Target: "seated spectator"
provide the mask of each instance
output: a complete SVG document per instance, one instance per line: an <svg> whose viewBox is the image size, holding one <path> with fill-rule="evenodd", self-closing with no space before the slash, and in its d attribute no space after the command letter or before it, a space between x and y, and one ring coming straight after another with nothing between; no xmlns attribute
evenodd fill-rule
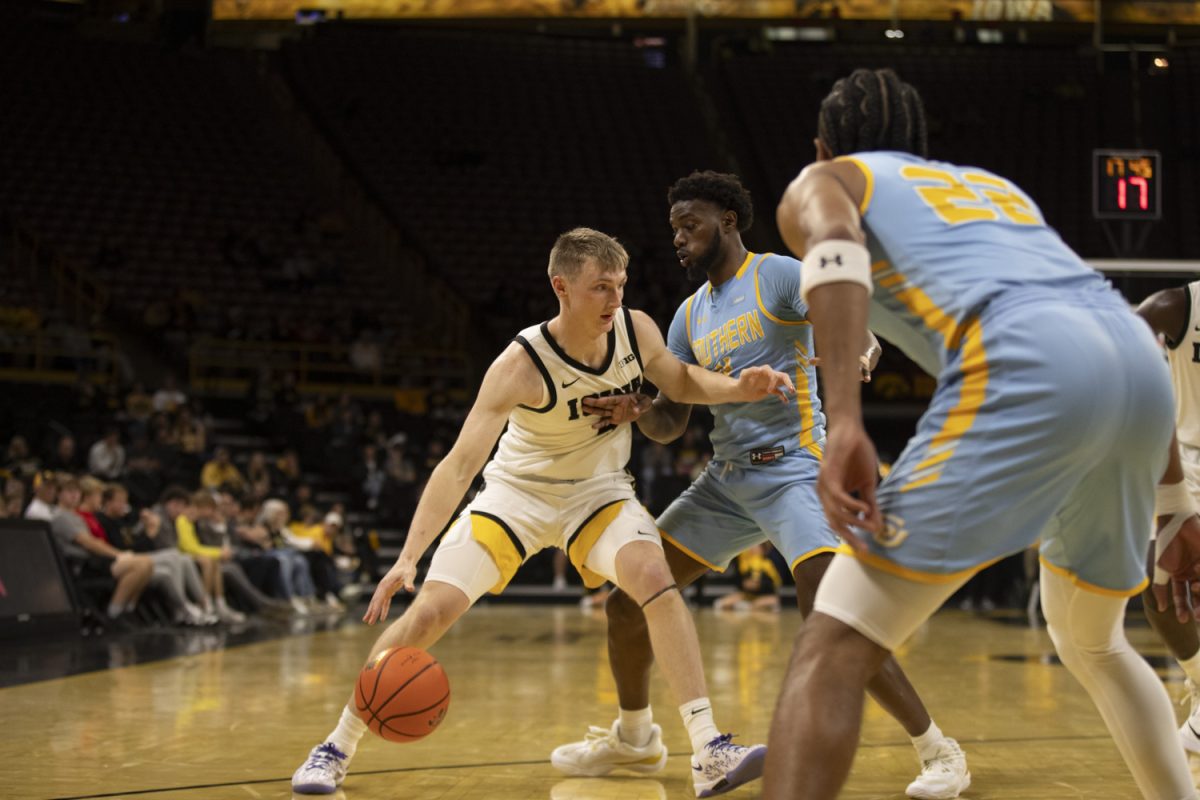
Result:
<svg viewBox="0 0 1200 800"><path fill-rule="evenodd" d="M2 510L0 514L6 518L18 519L22 517L25 506L25 484L20 480L14 477L10 477L5 480Z"/></svg>
<svg viewBox="0 0 1200 800"><path fill-rule="evenodd" d="M89 451L88 462L88 472L100 479L111 481L119 479L124 471L126 454L120 440L120 432L118 428L111 425L105 429L103 438L94 443Z"/></svg>
<svg viewBox="0 0 1200 800"><path fill-rule="evenodd" d="M220 562L227 591L252 611L281 616L290 616L294 609L284 600L279 575L279 565L274 559L247 553L234 546L239 520L240 505L233 494L222 490L215 499L213 508L196 521L196 531L202 545L221 548L230 547L234 552L234 559ZM260 590L250 576L248 566L270 586L270 594ZM198 509L208 508L204 499L197 499L192 502Z"/></svg>
<svg viewBox="0 0 1200 800"><path fill-rule="evenodd" d="M46 467L52 471L73 474L82 471L83 464L76 449L76 441L70 433L63 433L57 439L53 451L45 462Z"/></svg>
<svg viewBox="0 0 1200 800"><path fill-rule="evenodd" d="M217 447L214 453L214 458L205 464L201 473L201 484L204 488L213 490L225 487L237 492L242 492L246 487L246 480L231 460L228 448L224 447Z"/></svg>
<svg viewBox="0 0 1200 800"><path fill-rule="evenodd" d="M210 606L223 623L240 623L245 621L245 615L230 608L226 601L222 563L233 559L233 548L204 546L196 533L196 522L209 516L215 509L215 503L207 492L202 491L192 495L185 495L181 498L173 494L163 504L173 521L179 549L193 558L199 567Z"/></svg>
<svg viewBox="0 0 1200 800"><path fill-rule="evenodd" d="M315 598L315 588L309 563L301 553L287 544L283 533L287 527L290 511L285 501L277 499L267 499L263 504L254 526L238 529L245 546L276 559L280 562L280 572L287 598L298 613L308 614L318 610Z"/></svg>
<svg viewBox="0 0 1200 800"><path fill-rule="evenodd" d="M157 543L164 522L161 516L147 508L136 515L132 513L128 493L122 485L113 483L104 486L101 492L99 510L95 516L113 546L147 555L154 563L151 586L160 590L170 606L173 621L177 624L198 626L215 624L219 621L215 614L207 613L202 608L205 596L202 580L196 563L176 547L158 548Z"/></svg>
<svg viewBox="0 0 1200 800"><path fill-rule="evenodd" d="M154 411L158 412L173 413L186 405L187 397L178 387L176 379L173 375L168 374L165 378L163 387L156 391L151 399Z"/></svg>
<svg viewBox="0 0 1200 800"><path fill-rule="evenodd" d="M29 481L39 471L39 461L30 451L27 439L20 435L14 435L11 439L5 454L3 468L9 475L22 481Z"/></svg>
<svg viewBox="0 0 1200 800"><path fill-rule="evenodd" d="M126 396L124 402L125 413L130 423L138 429L144 430L155 410L154 401L151 395L147 393L143 384L137 381Z"/></svg>
<svg viewBox="0 0 1200 800"><path fill-rule="evenodd" d="M317 597L322 598L329 607L338 611L346 610L339 599L340 585L335 564L332 558L335 538L340 532L342 521L341 516L335 513L327 516L320 523L310 519L292 522L283 532L287 543L303 554L309 565Z"/></svg>
<svg viewBox="0 0 1200 800"><path fill-rule="evenodd" d="M55 475L52 471L44 470L35 475L33 481L34 498L26 509L24 515L26 519L39 520L48 522L52 520L55 514L58 489L58 483Z"/></svg>
<svg viewBox="0 0 1200 800"><path fill-rule="evenodd" d="M780 610L779 590L782 584L779 572L769 556L768 545L759 544L737 556L737 570L738 590L718 599L713 607L718 610L763 610L776 612Z"/></svg>
<svg viewBox="0 0 1200 800"><path fill-rule="evenodd" d="M245 477L247 485L247 490L254 500L259 501L266 499L272 492L272 483L271 472L267 464L265 455L260 451L255 451L251 456L247 464Z"/></svg>
<svg viewBox="0 0 1200 800"><path fill-rule="evenodd" d="M76 511L81 499L80 484L72 477L66 476L59 479L58 505L50 523L52 531L77 578L109 576L116 580L116 586L107 605L106 616L111 620L120 620L133 609L153 575L153 563L150 558L117 548L93 535L84 520Z"/></svg>

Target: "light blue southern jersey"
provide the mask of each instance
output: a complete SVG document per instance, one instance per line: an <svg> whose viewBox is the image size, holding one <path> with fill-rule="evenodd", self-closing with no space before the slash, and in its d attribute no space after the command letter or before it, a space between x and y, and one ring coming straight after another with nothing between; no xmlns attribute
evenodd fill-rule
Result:
<svg viewBox="0 0 1200 800"><path fill-rule="evenodd" d="M865 152L842 158L858 165L866 177L866 189L860 208L867 231L875 287L870 317L870 329L899 347L932 376L939 374L947 359L947 351L960 348L966 325L996 296L1015 288L1023 292L1113 292L1107 281L1078 257L1045 222L1036 204L1011 182L980 168L963 167L897 152Z"/></svg>
<svg viewBox="0 0 1200 800"><path fill-rule="evenodd" d="M795 400L784 403L772 396L754 403L719 404L711 407L716 422L711 437L716 461L746 460L751 450L780 447L787 453L800 448L820 459L825 423L816 391L816 369L810 362L813 355L813 333L800 292L800 261L785 256L749 253L734 276L717 288L707 282L679 306L668 333L668 347L680 360L735 377L747 366L766 365L790 375L796 388Z"/></svg>

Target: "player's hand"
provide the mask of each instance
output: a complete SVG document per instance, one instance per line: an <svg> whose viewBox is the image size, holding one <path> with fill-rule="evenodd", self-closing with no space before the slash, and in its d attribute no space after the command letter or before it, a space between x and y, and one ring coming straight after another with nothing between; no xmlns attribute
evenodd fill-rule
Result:
<svg viewBox="0 0 1200 800"><path fill-rule="evenodd" d="M742 370L737 379L738 386L746 402L753 402L772 395L778 396L782 402L787 402L795 392L791 379L784 373L773 369L767 366L752 366Z"/></svg>
<svg viewBox="0 0 1200 800"><path fill-rule="evenodd" d="M1157 566L1170 575L1169 583L1155 583L1152 588L1159 612L1168 611L1168 591L1177 617L1182 623L1192 618L1200 620L1200 607L1193 607L1192 598L1200 599L1200 518L1193 515L1183 522L1175 536L1157 558Z"/></svg>
<svg viewBox="0 0 1200 800"><path fill-rule="evenodd" d="M860 369L860 378L863 383L867 383L871 382L871 368L869 356L864 354L859 357ZM820 356L814 356L808 360L809 365L816 367L821 366L822 362Z"/></svg>
<svg viewBox="0 0 1200 800"><path fill-rule="evenodd" d="M392 597L396 592L402 589L411 593L415 592L415 579L417 571L416 562L402 555L379 583L374 593L362 620L369 625L386 619L389 611Z"/></svg>
<svg viewBox="0 0 1200 800"><path fill-rule="evenodd" d="M652 408L653 398L641 393L632 393L601 397L585 397L582 402L582 409L585 414L596 416L598 420L591 426L596 429L633 422Z"/></svg>
<svg viewBox="0 0 1200 800"><path fill-rule="evenodd" d="M859 421L839 423L829 435L818 479L818 494L831 528L857 552L866 552L868 546L852 528L859 528L874 533L882 531L883 523L875 495L878 459L875 448Z"/></svg>

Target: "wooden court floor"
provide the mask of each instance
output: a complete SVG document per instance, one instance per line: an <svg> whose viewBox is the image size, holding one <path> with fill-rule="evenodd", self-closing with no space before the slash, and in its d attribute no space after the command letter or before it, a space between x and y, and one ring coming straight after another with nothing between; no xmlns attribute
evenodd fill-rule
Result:
<svg viewBox="0 0 1200 800"><path fill-rule="evenodd" d="M0 689L0 798L141 798L145 800L246 800L290 798L290 773L335 721L375 631L358 624L338 629L151 663ZM424 741L396 746L370 736L361 745L340 797L356 800L507 800L520 797L568 800L691 798L687 739L662 679L656 676L652 696L671 754L666 770L651 778L568 779L548 764L549 751L560 742L581 738L588 724L609 725L615 713L616 695L607 667L603 615L570 607L494 605L477 608L433 651L449 673L453 698L444 724ZM974 781L965 798L1128 800L1138 794L1086 695L1054 659L1046 632L950 611L939 614L898 654L943 730L959 739L968 753ZM775 698L800 616L700 611L697 618L718 725L748 741L765 741ZM877 707L869 704L858 759L844 798L900 800L917 769L915 754L901 729ZM1130 639L1153 663L1165 664L1164 649L1144 625L1130 629ZM1172 697L1182 695L1181 672L1159 666ZM727 795L732 798L757 797L757 783Z"/></svg>

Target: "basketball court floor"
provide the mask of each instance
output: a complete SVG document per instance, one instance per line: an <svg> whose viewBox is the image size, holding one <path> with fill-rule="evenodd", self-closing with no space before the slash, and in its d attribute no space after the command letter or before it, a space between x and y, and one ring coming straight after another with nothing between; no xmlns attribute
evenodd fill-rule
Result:
<svg viewBox="0 0 1200 800"><path fill-rule="evenodd" d="M338 626L154 661L0 687L0 797L10 800L53 798L140 798L144 800L272 800L291 797L289 777L308 751L334 725L376 631L349 619ZM446 720L430 737L414 743L391 744L367 735L339 796L352 800L503 800L526 798L562 800L650 800L693 797L686 734L662 678L656 675L652 697L671 755L666 770L652 777L566 778L551 767L547 755L557 744L582 737L589 725L610 725L617 696L607 666L603 613L562 606L497 604L476 608L433 651L449 674L452 696ZM974 781L964 798L1129 800L1138 794L1088 697L1055 659L1047 633L1025 627L1024 618L980 617L957 611L940 612L898 655L944 731L960 740L969 756ZM778 615L704 611L697 618L718 726L747 742L764 741L800 615L790 610ZM869 703L857 762L844 798L900 800L918 767L914 751L899 726ZM1156 665L1173 698L1183 694L1182 677L1150 630L1131 614L1130 639ZM28 672L71 673L80 665L48 663L36 654L23 656ZM752 784L726 796L756 798L760 786Z"/></svg>

